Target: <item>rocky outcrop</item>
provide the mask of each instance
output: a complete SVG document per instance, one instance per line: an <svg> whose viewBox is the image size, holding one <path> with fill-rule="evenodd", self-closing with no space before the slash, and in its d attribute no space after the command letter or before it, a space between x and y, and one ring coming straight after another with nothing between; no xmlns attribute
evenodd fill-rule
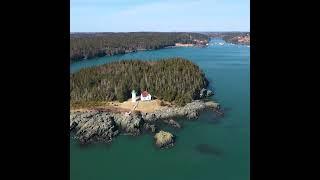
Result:
<svg viewBox="0 0 320 180"><path fill-rule="evenodd" d="M168 120L164 120L163 122L164 122L175 128L181 128L181 125L177 122L172 119Z"/></svg>
<svg viewBox="0 0 320 180"><path fill-rule="evenodd" d="M146 113L142 114L142 118L146 121L155 121L159 119L169 119L177 117L181 117L185 116L190 119L194 119L198 118L199 114L199 111L204 110L208 108L216 108L213 106L218 106L218 104L216 102L215 104L206 102L200 100L196 100L190 103L189 103L182 107L164 107L151 113Z"/></svg>
<svg viewBox="0 0 320 180"><path fill-rule="evenodd" d="M141 134L143 128L144 129L153 133L157 133L156 121L161 120L171 126L177 128L181 128L180 124L172 119L180 116L184 116L190 119L194 119L198 117L200 111L208 108L219 109L219 103L209 102L205 102L200 100L196 100L181 107L164 107L151 113L142 113L132 112L129 116L122 113L105 112L101 111L77 112L70 112L70 130L74 132L74 136L82 143L88 143L97 141L106 142L111 142L114 137L121 133L132 135L137 135ZM173 135L170 133L161 131L155 135L156 143L161 147L166 147L173 143Z"/></svg>
<svg viewBox="0 0 320 180"><path fill-rule="evenodd" d="M141 116L142 115L137 114L133 114L129 116L125 116L122 114L113 114L113 115L115 119L116 124L121 128L121 130L129 134L134 135L138 135L141 133L140 128L143 124L143 120Z"/></svg>
<svg viewBox="0 0 320 180"><path fill-rule="evenodd" d="M87 143L95 141L98 141L111 142L113 137L117 135L119 132L113 117L106 114L100 114L96 112L90 112L88 113L75 113L70 115L70 130L74 130L75 131L75 135L81 143Z"/></svg>
<svg viewBox="0 0 320 180"><path fill-rule="evenodd" d="M142 126L143 122L141 115L123 116L125 115L120 114L105 112L101 112L95 111L97 112L74 112L70 114L70 130L75 132L75 137L82 143L87 143L96 141L111 142L113 137L119 134L121 131L128 134L133 135L140 135L140 127Z"/></svg>
<svg viewBox="0 0 320 180"><path fill-rule="evenodd" d="M155 143L158 147L163 148L170 147L168 146L173 146L174 144L174 138L173 134L161 130L160 132L159 130L159 132L155 134L154 139L155 137Z"/></svg>
<svg viewBox="0 0 320 180"><path fill-rule="evenodd" d="M208 89L203 88L200 92L200 98L204 98L209 97L213 95L214 95L213 91L212 91Z"/></svg>

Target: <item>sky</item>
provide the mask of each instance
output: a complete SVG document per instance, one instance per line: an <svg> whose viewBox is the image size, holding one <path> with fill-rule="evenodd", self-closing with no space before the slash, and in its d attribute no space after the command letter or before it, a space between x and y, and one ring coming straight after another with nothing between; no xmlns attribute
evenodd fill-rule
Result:
<svg viewBox="0 0 320 180"><path fill-rule="evenodd" d="M70 0L70 32L126 32L149 31L169 32L214 31L250 31L250 0Z"/></svg>

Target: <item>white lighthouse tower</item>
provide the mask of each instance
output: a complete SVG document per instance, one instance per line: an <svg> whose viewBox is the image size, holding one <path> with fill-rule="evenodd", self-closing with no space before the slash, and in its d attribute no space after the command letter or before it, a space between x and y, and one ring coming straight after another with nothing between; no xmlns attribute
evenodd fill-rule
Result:
<svg viewBox="0 0 320 180"><path fill-rule="evenodd" d="M136 94L135 90L132 90L131 94L132 92L132 102L136 102Z"/></svg>

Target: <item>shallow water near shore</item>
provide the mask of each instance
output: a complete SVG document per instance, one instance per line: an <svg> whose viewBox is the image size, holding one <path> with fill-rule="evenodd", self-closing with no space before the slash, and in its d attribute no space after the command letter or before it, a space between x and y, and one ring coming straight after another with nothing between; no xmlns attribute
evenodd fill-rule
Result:
<svg viewBox="0 0 320 180"><path fill-rule="evenodd" d="M211 112L202 112L198 120L191 121L187 120L181 122L182 129L166 128L177 136L176 142L173 148L163 150L157 149L154 145L153 135L146 134L136 137L121 135L115 138L110 145L102 144L80 147L74 139L70 139L70 176L71 180L97 179L120 180L136 179L145 180L151 179L156 180L170 179L181 180L205 180L209 179L228 180L248 180L250 176L250 57L250 48L246 46L227 44L220 39L213 39L206 48L187 47L171 48L150 51L146 51L82 61L71 64L70 72L75 72L81 68L104 64L109 62L127 59L153 59L179 56L191 60L202 68L210 82L210 86L216 94L211 98L221 104L222 108L228 109L224 117L216 120ZM224 46L218 43L223 42Z"/></svg>

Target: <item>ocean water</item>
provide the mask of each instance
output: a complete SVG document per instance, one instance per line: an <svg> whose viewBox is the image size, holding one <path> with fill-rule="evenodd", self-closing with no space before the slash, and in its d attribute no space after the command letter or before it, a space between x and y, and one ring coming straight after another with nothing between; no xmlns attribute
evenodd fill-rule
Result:
<svg viewBox="0 0 320 180"><path fill-rule="evenodd" d="M146 134L136 137L121 135L115 138L111 144L100 144L82 147L72 138L70 144L70 180L127 180L131 179L148 180L206 180L210 179L223 180L248 180L250 176L250 48L246 46L229 44L220 39L212 39L207 48L183 47L139 52L100 58L72 63L70 69L72 73L84 67L100 65L105 63L127 59L153 59L179 56L191 60L203 69L210 83L210 88L214 90L215 94L212 99L220 103L225 110L225 116L217 120L212 112L202 112L198 120L193 121L181 119L182 129L176 130L166 126L165 130L171 131L178 137L174 148L163 150L155 148L152 134Z"/></svg>

